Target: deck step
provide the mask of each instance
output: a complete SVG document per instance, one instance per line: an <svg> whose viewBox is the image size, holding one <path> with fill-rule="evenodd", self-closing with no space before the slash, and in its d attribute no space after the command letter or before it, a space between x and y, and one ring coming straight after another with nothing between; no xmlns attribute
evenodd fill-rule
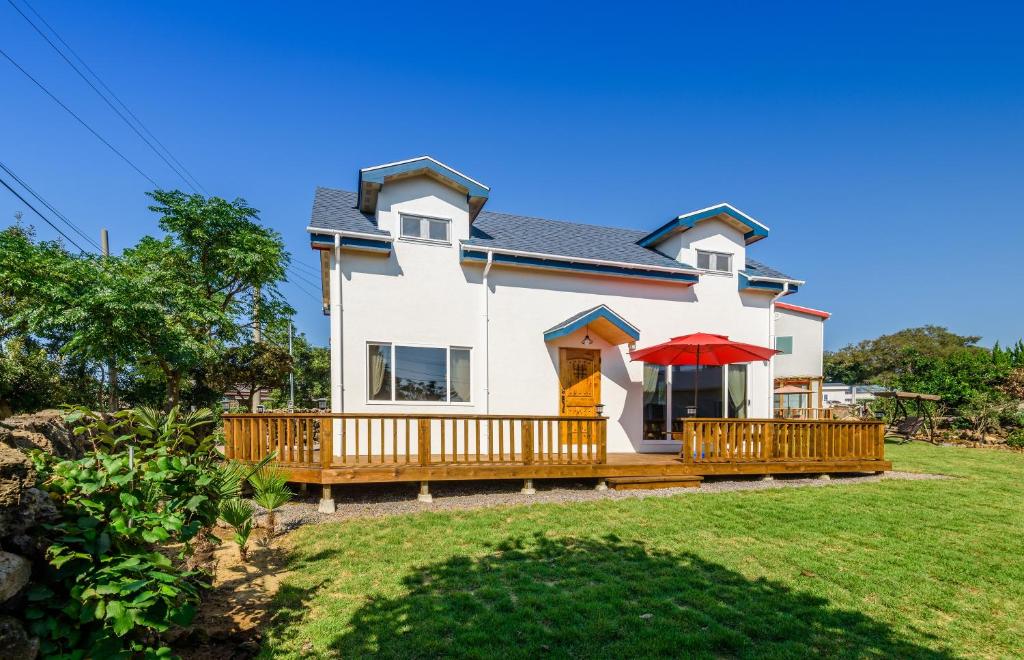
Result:
<svg viewBox="0 0 1024 660"><path fill-rule="evenodd" d="M701 484L703 477L698 475L682 475L678 476L627 477L608 478L606 481L609 488L616 490L632 490L678 488L698 488Z"/></svg>

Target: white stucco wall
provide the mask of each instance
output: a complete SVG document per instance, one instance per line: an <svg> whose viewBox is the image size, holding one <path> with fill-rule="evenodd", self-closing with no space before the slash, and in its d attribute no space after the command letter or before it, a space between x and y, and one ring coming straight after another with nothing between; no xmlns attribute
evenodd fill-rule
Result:
<svg viewBox="0 0 1024 660"><path fill-rule="evenodd" d="M703 276L696 286L647 280L579 275L552 271L493 266L485 289L482 283L483 264L460 264L458 242L470 233L465 196L424 177L384 185L378 203L378 225L397 237L399 211L452 219L452 245L425 244L396 238L392 254L386 256L343 250L339 270L342 357L335 367L339 389L332 407L346 412L556 415L559 401L558 347L581 346L582 331L545 344L543 331L584 310L604 303L640 330L639 347L649 346L679 335L700 331L724 334L741 341L768 346L770 295L738 292L735 274ZM368 400L367 343L377 341L405 345L472 347L472 401L467 403L382 403ZM591 348L602 348L602 398L609 421L608 451L664 450L672 445L642 440L642 363L629 363L626 346L609 346L593 331ZM694 247L735 253L734 269L742 267L746 256L741 234L725 223L711 220L685 233ZM769 369L761 362L749 365L750 417L770 416L771 386ZM680 251L684 243L673 237ZM490 320L485 327L485 308Z"/></svg>
<svg viewBox="0 0 1024 660"><path fill-rule="evenodd" d="M793 340L793 354L777 355L775 359L775 377L821 377L823 373L823 339L825 319L805 313L780 308L776 308L776 337L792 336Z"/></svg>

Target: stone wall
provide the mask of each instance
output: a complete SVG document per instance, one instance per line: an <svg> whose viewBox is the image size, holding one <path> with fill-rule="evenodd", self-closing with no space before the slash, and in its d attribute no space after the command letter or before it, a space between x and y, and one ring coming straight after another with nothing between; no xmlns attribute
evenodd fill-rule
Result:
<svg viewBox="0 0 1024 660"><path fill-rule="evenodd" d="M35 658L39 643L27 635L17 616L25 607L25 588L31 576L32 564L28 557L41 558L46 550L37 546L30 532L33 527L55 517L57 512L49 497L35 486L36 475L27 451L38 449L64 457L81 458L87 440L74 434L72 429L63 419L60 411L50 410L0 420L0 658Z"/></svg>

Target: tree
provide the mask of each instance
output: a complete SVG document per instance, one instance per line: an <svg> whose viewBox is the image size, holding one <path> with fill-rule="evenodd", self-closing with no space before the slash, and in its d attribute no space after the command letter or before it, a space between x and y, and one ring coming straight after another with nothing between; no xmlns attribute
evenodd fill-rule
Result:
<svg viewBox="0 0 1024 660"><path fill-rule="evenodd" d="M1017 403L997 392L988 391L976 394L960 408L960 415L970 423L977 438L983 443L986 439L986 434L1000 429L1002 420L1011 415L1017 410Z"/></svg>
<svg viewBox="0 0 1024 660"><path fill-rule="evenodd" d="M174 407L181 397L183 381L192 381L216 362L225 349L247 339L255 322L265 323L292 313L274 285L283 278L289 259L279 234L258 224L258 212L240 198L232 202L174 191L157 191L150 194L155 203L149 208L160 215L159 225L166 235L160 239L148 236L119 256L72 255L56 242L36 243L26 231L0 231L0 299L9 299L14 310L11 324L23 326L28 333L60 343L61 353L99 362L111 360L149 374L154 369L163 377L165 407ZM254 296L260 296L260 305L254 305Z"/></svg>
<svg viewBox="0 0 1024 660"><path fill-rule="evenodd" d="M298 408L315 407L316 400L329 397L330 388L330 352L328 348L311 344L303 333L298 333L294 336L292 346L295 393L295 403ZM285 408L289 400L288 383L283 383L281 388L272 392L268 402L272 407ZM282 344L287 341L287 328L282 332L277 328L271 328L268 335L274 338L275 342Z"/></svg>
<svg viewBox="0 0 1024 660"><path fill-rule="evenodd" d="M827 353L824 361L825 379L850 383L874 382L884 384L899 376L906 364L908 355L916 355L925 358L944 359L956 352L967 349L985 352L976 345L981 337L958 335L941 326L928 325L923 327L905 329L898 332L844 347L838 351Z"/></svg>
<svg viewBox="0 0 1024 660"><path fill-rule="evenodd" d="M49 358L45 349L22 337L15 337L4 341L0 340L0 419L17 412L37 410L51 406L64 398L64 389L61 382L59 364Z"/></svg>
<svg viewBox="0 0 1024 660"><path fill-rule="evenodd" d="M224 391L237 387L247 388L249 393L249 407L251 411L255 406L255 394L263 388L279 387L286 378L292 367L292 360L286 349L267 343L249 343L230 348L224 353L209 380L215 388Z"/></svg>

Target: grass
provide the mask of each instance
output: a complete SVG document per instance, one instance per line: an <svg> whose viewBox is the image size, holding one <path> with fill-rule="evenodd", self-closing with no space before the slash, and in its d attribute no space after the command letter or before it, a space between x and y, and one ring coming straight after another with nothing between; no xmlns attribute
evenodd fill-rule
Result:
<svg viewBox="0 0 1024 660"><path fill-rule="evenodd" d="M390 657L647 657L661 655L719 657L800 657L820 654L849 657L1011 657L1024 650L1024 490L1024 454L913 445L886 447L897 469L943 473L957 478L598 502L437 513L306 527L291 535L290 573L278 593L274 617L262 643L266 657L355 657L377 653Z"/></svg>

